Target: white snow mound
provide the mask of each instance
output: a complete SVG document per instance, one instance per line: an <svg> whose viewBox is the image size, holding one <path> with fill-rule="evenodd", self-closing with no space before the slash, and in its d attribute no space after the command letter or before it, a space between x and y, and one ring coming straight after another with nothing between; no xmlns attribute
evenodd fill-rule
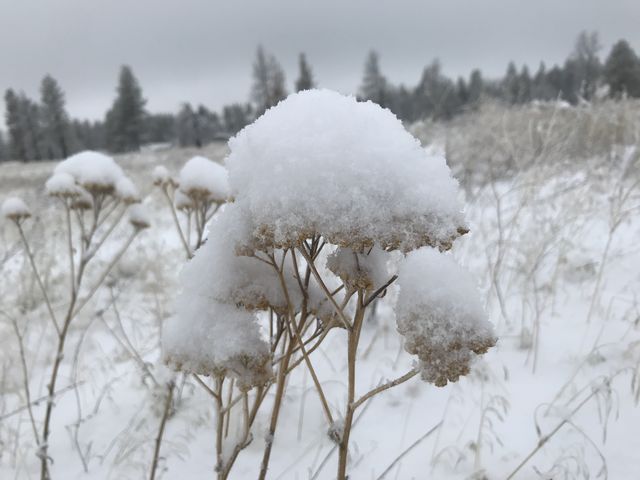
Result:
<svg viewBox="0 0 640 480"><path fill-rule="evenodd" d="M243 130L229 142L231 151L226 161L232 196L250 212L255 228L254 236L259 240L279 246L291 245L314 234L324 235L331 243L358 249L376 244L386 248L396 248L406 251L425 245L447 249L456 237L467 230L458 196L458 186L442 156L428 154L390 111L370 102L358 102L355 98L327 90L310 90L291 95Z"/></svg>
<svg viewBox="0 0 640 480"><path fill-rule="evenodd" d="M6 199L2 204L2 215L6 218L12 220L16 220L27 217L31 216L31 212L25 202L21 198L13 196Z"/></svg>
<svg viewBox="0 0 640 480"><path fill-rule="evenodd" d="M65 160L59 163L54 170L54 174L66 173L72 176L78 184L90 191L99 191L110 192L114 190L118 181L125 176L124 172L115 162L111 157L95 151L83 151L69 157Z"/></svg>
<svg viewBox="0 0 640 480"><path fill-rule="evenodd" d="M496 341L491 323L487 320L479 295L472 277L449 256L430 248L422 248L407 255L399 270L398 279L399 293L396 309L398 331L406 338L405 348L409 353L417 355L420 360L420 368L423 379L443 387L449 381L454 381L469 372L470 363L475 355L486 352Z"/></svg>
<svg viewBox="0 0 640 480"><path fill-rule="evenodd" d="M221 202L226 201L229 196L228 174L226 169L221 165L206 158L201 156L195 156L186 163L181 170L179 176L179 180L180 190L188 196L194 196L203 195L212 201Z"/></svg>

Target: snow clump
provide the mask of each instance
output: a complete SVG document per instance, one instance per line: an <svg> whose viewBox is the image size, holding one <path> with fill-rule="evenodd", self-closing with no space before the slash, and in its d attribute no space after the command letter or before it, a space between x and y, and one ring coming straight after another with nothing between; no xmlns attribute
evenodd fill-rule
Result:
<svg viewBox="0 0 640 480"><path fill-rule="evenodd" d="M225 202L229 196L228 174L226 169L217 163L201 156L195 156L188 161L181 170L179 176L179 188L185 195L195 200L206 200L218 203Z"/></svg>
<svg viewBox="0 0 640 480"><path fill-rule="evenodd" d="M6 199L2 204L2 215L6 218L13 221L18 222L30 217L31 213L28 207L24 201L21 198L13 196Z"/></svg>
<svg viewBox="0 0 640 480"><path fill-rule="evenodd" d="M110 194L114 192L117 184L125 175L123 171L115 162L111 157L95 151L84 151L75 154L69 157L57 165L54 171L54 175L64 173L71 175L75 180L75 182L91 193L103 193Z"/></svg>
<svg viewBox="0 0 640 480"><path fill-rule="evenodd" d="M243 292L249 272L242 272L243 259L225 249L234 235L219 227L233 224L218 220L212 229L212 236L185 266L181 274L182 293L176 301L176 314L168 321L163 337L163 354L166 362L176 369L205 375L220 376L233 376L246 387L264 384L271 377L270 348L261 335L256 315L245 308L237 306L226 294L240 301L248 296L251 291ZM240 268L236 277L225 278L218 269L226 267L214 261L225 257L230 262L238 259ZM259 275L263 272L257 268L253 272ZM213 233L219 234L218 240Z"/></svg>
<svg viewBox="0 0 640 480"><path fill-rule="evenodd" d="M189 275L201 279L194 283L188 291L189 295L198 294L210 296L218 301L237 304L251 310L265 310L271 307L276 311L283 312L287 310L287 301L275 269L266 263L244 255L250 253L242 249L242 243L249 233L249 228L237 205L229 203L220 214L212 221L207 242L197 251L195 259L189 263ZM291 301L298 304L302 297L292 269L285 274L285 283Z"/></svg>
<svg viewBox="0 0 640 480"><path fill-rule="evenodd" d="M386 252L378 247L374 247L362 253L357 252L347 247L337 249L328 256L326 264L327 268L341 279L349 290L354 290L361 288L368 290L373 290L382 286L392 277L389 271L388 265L390 254Z"/></svg>
<svg viewBox="0 0 640 480"><path fill-rule="evenodd" d="M157 186L164 186L169 185L174 183L172 178L167 168L161 165L158 165L153 169L152 174L153 184Z"/></svg>
<svg viewBox="0 0 640 480"><path fill-rule="evenodd" d="M128 209L129 219L130 224L134 226L137 229L145 229L150 227L151 223L149 215L145 207L141 204L135 204Z"/></svg>
<svg viewBox="0 0 640 480"><path fill-rule="evenodd" d="M423 248L409 254L401 265L398 278L399 294L396 307L396 320L399 333L405 337L405 349L411 354L418 355L420 372L423 380L443 387L449 382L456 382L460 376L468 374L474 356L484 353L496 343L492 325L487 319L476 288L471 276L448 256L430 248Z"/></svg>
<svg viewBox="0 0 640 480"><path fill-rule="evenodd" d="M66 198L71 198L80 195L80 187L76 183L74 178L71 174L64 172L54 173L47 181L45 185L45 190L47 194L55 197Z"/></svg>
<svg viewBox="0 0 640 480"><path fill-rule="evenodd" d="M468 230L464 220L457 185L442 156L428 154L392 113L371 102L364 102L327 90L308 90L288 97L243 130L229 142L231 152L226 160L232 195L249 213L254 224L253 236L258 245L282 248L299 245L303 239L319 234L331 243L359 251L377 244L380 248L407 251L426 245L446 250L456 238Z"/></svg>

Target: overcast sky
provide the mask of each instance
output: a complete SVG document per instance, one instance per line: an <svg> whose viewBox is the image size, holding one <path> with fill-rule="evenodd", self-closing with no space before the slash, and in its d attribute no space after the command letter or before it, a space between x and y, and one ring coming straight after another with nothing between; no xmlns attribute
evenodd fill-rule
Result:
<svg viewBox="0 0 640 480"><path fill-rule="evenodd" d="M502 75L510 59L536 69L541 59L549 65L564 60L582 29L599 31L604 55L615 41L625 37L636 50L640 50L640 0L315 0L101 0L0 0L0 90L12 87L37 97L39 81L46 72L52 74L66 91L69 113L75 117L101 118L113 99L118 69L122 63L131 65L143 88L150 111L176 111L182 101L201 103L216 109L228 102L246 100L250 89L251 65L258 43L276 55L285 68L290 89L295 78L298 52L306 52L319 85L345 92L356 92L367 51L373 48L380 52L382 71L391 81L415 85L424 66L437 57L448 75L468 74L471 69L479 66L488 77Z"/></svg>

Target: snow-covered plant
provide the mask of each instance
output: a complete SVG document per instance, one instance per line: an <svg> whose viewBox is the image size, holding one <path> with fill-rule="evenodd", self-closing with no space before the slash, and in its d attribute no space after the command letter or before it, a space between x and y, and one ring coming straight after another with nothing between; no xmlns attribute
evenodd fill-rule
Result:
<svg viewBox="0 0 640 480"><path fill-rule="evenodd" d="M101 153L86 151L74 155L59 163L45 185L46 193L55 199L63 214L68 252L68 264L69 290L67 299L54 298L54 291L46 286L22 225L31 214L23 201L17 198L9 198L3 202L2 214L16 225L25 251L45 304L56 335L55 353L49 361L50 375L46 385L47 391L44 418L37 422L32 418L34 436L41 465L41 479L49 479L51 458L49 453L51 426L57 382L64 367L65 347L71 325L97 291L139 232L151 224L140 203L141 199L135 186L113 159ZM104 246L116 242L110 239L113 232L121 222L128 210L132 230L120 247L108 246L114 253L103 259L102 266L93 261ZM25 389L29 390L29 384L25 381Z"/></svg>
<svg viewBox="0 0 640 480"><path fill-rule="evenodd" d="M216 386L211 392L218 406L218 479L226 479L237 455L251 439L249 432L256 412L270 387L275 388L259 478L265 479L289 372L304 362L312 378L326 418L329 435L338 445L338 479L346 479L350 434L356 409L375 395L421 373L425 380L441 386L467 373L474 356L484 352L496 342L490 325L486 320L470 279L443 252L450 249L454 240L468 231L458 197L458 188L443 157L428 154L392 113L370 102L363 103L327 90L310 90L290 96L231 139L227 164L232 203L227 205L212 224L207 241L186 266L175 314L164 332L164 358L177 369L212 376ZM358 347L367 309L399 278L400 292L397 309L399 331L406 339L407 350L418 356L418 365L400 377L357 397L355 389ZM331 331L338 329L346 332L344 348L347 354L346 403L342 411L334 411L329 404L310 357ZM232 415L236 400L227 401L222 389L225 381L229 393L236 387L242 400L245 435L232 445L219 433L224 417ZM406 256L397 275L391 270L391 256Z"/></svg>
<svg viewBox="0 0 640 480"><path fill-rule="evenodd" d="M495 342L491 324L486 321L482 305L471 277L448 256L431 249L421 249L408 254L400 270L398 283L400 292L396 309L398 330L405 338L405 349L418 357L421 378L438 386L457 381L459 377L469 373L470 363L474 355L485 353Z"/></svg>
<svg viewBox="0 0 640 480"><path fill-rule="evenodd" d="M226 169L221 165L201 156L195 156L185 163L179 173L178 179L174 179L166 168L160 165L155 168L152 175L154 184L160 188L170 208L179 237L188 258L192 258L194 251L201 246L205 238L205 226L221 205L227 201L229 197L228 175ZM186 220L186 225L181 225L176 211L182 212Z"/></svg>

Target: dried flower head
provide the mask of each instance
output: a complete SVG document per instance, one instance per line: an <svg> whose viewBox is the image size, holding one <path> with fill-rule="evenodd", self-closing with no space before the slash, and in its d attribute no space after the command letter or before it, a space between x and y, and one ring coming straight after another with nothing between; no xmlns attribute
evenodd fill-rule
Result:
<svg viewBox="0 0 640 480"><path fill-rule="evenodd" d="M59 173L54 173L47 181L45 185L45 189L48 194L55 197L64 198L74 198L80 195L80 189L76 183L74 177L68 173L63 172Z"/></svg>
<svg viewBox="0 0 640 480"><path fill-rule="evenodd" d="M70 208L76 210L89 210L93 208L93 198L91 194L84 189L79 187L78 190L78 194L71 199Z"/></svg>
<svg viewBox="0 0 640 480"><path fill-rule="evenodd" d="M226 161L233 196L251 216L253 228L250 237L259 248L280 248L297 247L306 239L319 235L330 243L361 252L376 245L383 249L407 252L425 245L447 250L458 236L466 231L457 185L443 157L427 152L392 113L370 102L363 102L326 90L310 90L291 95L230 140L231 151Z"/></svg>
<svg viewBox="0 0 640 480"><path fill-rule="evenodd" d="M327 257L326 267L341 279L349 291L359 289L372 290L381 286L391 277L387 265L389 258L389 253L377 247L372 247L360 252L355 251L348 247L340 247Z"/></svg>
<svg viewBox="0 0 640 480"><path fill-rule="evenodd" d="M195 204L193 199L185 194L181 190L177 190L175 193L174 203L176 208L181 211L185 212L189 212L195 208Z"/></svg>
<svg viewBox="0 0 640 480"><path fill-rule="evenodd" d="M261 336L256 318L254 314L236 306L222 303L200 295L183 295L179 297L176 306L176 316L168 321L163 338L163 356L167 364L177 370L212 376L227 376L236 378L242 389L265 384L272 377L270 349ZM188 283L193 284L199 278L191 278Z"/></svg>
<svg viewBox="0 0 640 480"><path fill-rule="evenodd" d="M405 337L405 348L409 353L417 355L422 378L438 386L457 381L459 377L468 374L473 357L484 353L497 342L491 324L487 321L473 281L468 274L448 256L427 247L413 252L408 255L400 269L398 280L400 291L396 310L398 332Z"/></svg>
<svg viewBox="0 0 640 480"><path fill-rule="evenodd" d="M124 176L118 180L116 184L115 191L116 196L126 204L132 204L141 202L141 199L137 189L133 182L127 177Z"/></svg>
<svg viewBox="0 0 640 480"><path fill-rule="evenodd" d="M167 168L161 165L158 165L153 169L152 174L153 184L156 186L165 187L169 186L173 187L177 187L177 183L170 174Z"/></svg>
<svg viewBox="0 0 640 480"><path fill-rule="evenodd" d="M92 194L113 194L116 190L116 186L118 181L125 176L122 170L111 157L98 152L90 151L84 151L73 155L58 164L54 170L54 174L66 173L72 176L77 184L81 186L87 191Z"/></svg>
<svg viewBox="0 0 640 480"><path fill-rule="evenodd" d="M142 204L136 204L129 207L128 211L129 215L129 221L135 228L140 230L144 229L149 228L151 224L148 213Z"/></svg>
<svg viewBox="0 0 640 480"><path fill-rule="evenodd" d="M228 174L226 168L204 157L196 156L187 161L180 172L179 179L179 188L182 193L192 199L194 203L205 202L223 203L229 198Z"/></svg>
<svg viewBox="0 0 640 480"><path fill-rule="evenodd" d="M26 204L21 198L17 197L8 197L2 204L2 213L4 217L8 219L17 223L20 223L31 216L31 212Z"/></svg>

